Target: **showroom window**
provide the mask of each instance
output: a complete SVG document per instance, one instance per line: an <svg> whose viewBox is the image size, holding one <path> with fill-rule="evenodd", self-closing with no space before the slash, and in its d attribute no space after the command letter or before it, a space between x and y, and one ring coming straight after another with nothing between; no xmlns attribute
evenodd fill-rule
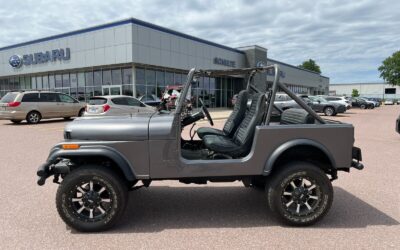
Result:
<svg viewBox="0 0 400 250"><path fill-rule="evenodd" d="M120 85L122 84L122 80L121 71L120 69L114 69L110 72L112 73L112 84L115 85Z"/></svg>
<svg viewBox="0 0 400 250"><path fill-rule="evenodd" d="M123 84L132 84L132 69L130 68L124 68L126 69L122 69L122 80Z"/></svg>
<svg viewBox="0 0 400 250"><path fill-rule="evenodd" d="M43 88L44 90L48 90L49 88L49 79L47 75L44 75L42 78L42 82Z"/></svg>
<svg viewBox="0 0 400 250"><path fill-rule="evenodd" d="M58 74L55 76L55 84L56 88L62 88L62 76ZM32 89L36 89L36 83L35 86L34 88L32 83ZM32 80L33 82L33 79Z"/></svg>
<svg viewBox="0 0 400 250"><path fill-rule="evenodd" d="M63 88L68 88L72 85L70 85L70 81L69 74L63 74L62 76Z"/></svg>
<svg viewBox="0 0 400 250"><path fill-rule="evenodd" d="M101 70L96 70L98 71L94 71L93 74L93 85L96 86L101 86L102 84L102 74Z"/></svg>
<svg viewBox="0 0 400 250"><path fill-rule="evenodd" d="M54 75L49 75L49 88L50 90L54 90L55 86L55 80Z"/></svg>
<svg viewBox="0 0 400 250"><path fill-rule="evenodd" d="M112 84L111 71L109 70L104 70L102 73L103 78L102 79L102 85L110 85Z"/></svg>

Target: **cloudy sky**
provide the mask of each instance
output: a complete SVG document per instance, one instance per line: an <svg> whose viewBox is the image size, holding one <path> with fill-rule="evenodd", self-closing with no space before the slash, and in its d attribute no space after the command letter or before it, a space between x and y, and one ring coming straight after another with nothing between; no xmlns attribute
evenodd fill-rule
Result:
<svg viewBox="0 0 400 250"><path fill-rule="evenodd" d="M173 0L118 0L108 1L91 0L77 1L23 0L6 1L2 0L0 11L0 47L118 20L133 17L218 43L233 47L257 44L268 49L268 57L295 65L301 64L302 61L312 58L320 65L323 74L331 78L331 83L346 82L368 82L381 81L377 69L383 59L400 49L400 1L380 1L372 0L344 1L297 1L271 0L266 1L202 0L183 1Z"/></svg>

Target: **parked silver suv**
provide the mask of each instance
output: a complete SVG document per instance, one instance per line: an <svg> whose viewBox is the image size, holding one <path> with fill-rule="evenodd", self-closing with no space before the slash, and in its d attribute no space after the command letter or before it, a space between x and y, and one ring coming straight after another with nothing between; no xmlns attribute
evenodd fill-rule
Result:
<svg viewBox="0 0 400 250"><path fill-rule="evenodd" d="M68 95L56 92L42 91L22 91L18 92L8 92L0 101L0 120L9 120L15 123L19 123L23 120L27 120L28 123L33 124L39 123L41 119L54 118L60 118L69 119L70 117L83 115L85 108L85 104L80 102Z"/></svg>

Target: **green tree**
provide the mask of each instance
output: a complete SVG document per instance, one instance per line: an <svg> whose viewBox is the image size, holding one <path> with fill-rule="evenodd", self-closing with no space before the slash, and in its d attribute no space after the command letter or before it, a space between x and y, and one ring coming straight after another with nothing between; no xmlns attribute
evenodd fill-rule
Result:
<svg viewBox="0 0 400 250"><path fill-rule="evenodd" d="M383 61L381 66L377 69L380 71L380 77L384 79L387 83L400 86L400 51L397 51Z"/></svg>
<svg viewBox="0 0 400 250"><path fill-rule="evenodd" d="M358 97L359 95L359 91L356 89L352 89L352 97Z"/></svg>
<svg viewBox="0 0 400 250"><path fill-rule="evenodd" d="M312 71L316 72L320 74L321 74L320 66L316 64L316 62L314 60L310 59L306 61L305 61L300 65L298 67Z"/></svg>

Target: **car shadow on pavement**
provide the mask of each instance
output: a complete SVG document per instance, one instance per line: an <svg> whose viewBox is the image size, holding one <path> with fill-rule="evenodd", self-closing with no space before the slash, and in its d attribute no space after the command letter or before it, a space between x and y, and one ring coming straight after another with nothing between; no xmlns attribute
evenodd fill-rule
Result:
<svg viewBox="0 0 400 250"><path fill-rule="evenodd" d="M146 189L142 189L131 192L127 209L120 223L107 233L137 233L158 232L166 229L197 228L237 228L283 226L267 208L264 191L237 186L231 187L226 186L216 187L171 187L157 186ZM335 196L332 208L326 217L319 223L311 227L318 228L361 228L373 225L399 225L398 221L339 187L335 187Z"/></svg>

